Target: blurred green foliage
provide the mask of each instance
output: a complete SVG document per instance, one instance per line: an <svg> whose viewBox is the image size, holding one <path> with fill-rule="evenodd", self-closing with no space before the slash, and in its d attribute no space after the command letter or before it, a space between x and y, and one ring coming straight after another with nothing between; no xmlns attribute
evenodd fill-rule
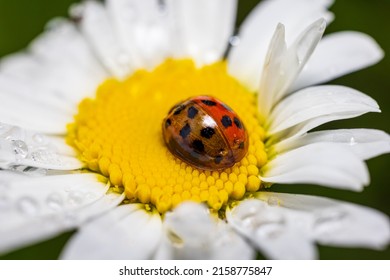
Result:
<svg viewBox="0 0 390 280"><path fill-rule="evenodd" d="M68 7L76 0L16 0L10 1L0 0L0 57L22 49L36 36L43 31L46 22L55 17L67 15ZM382 110L382 114L370 114L355 119L340 121L325 125L320 128L376 128L390 132L389 126L390 116L390 79L389 75L390 65L390 60L386 57L378 64L370 68L345 76L330 83L350 86L368 94L377 100ZM379 43L386 53L390 53L390 38L388 29L390 25L388 11L390 11L390 0L340 0L335 2L331 9L336 14L336 19L327 29L326 33L330 33L345 30L355 30L370 34ZM322 187L307 185L274 186L273 190L278 191L320 195L361 204L374 208L390 215L390 170L390 156L381 156L367 162L371 175L371 184L362 193L330 189ZM56 238L28 247L0 257L0 259L53 259L57 258L62 248L72 233L65 233ZM376 251L364 249L335 248L320 246L320 255L322 259L390 259L390 249L383 251ZM241 23L249 12L259 1L255 0L240 0L237 23Z"/></svg>

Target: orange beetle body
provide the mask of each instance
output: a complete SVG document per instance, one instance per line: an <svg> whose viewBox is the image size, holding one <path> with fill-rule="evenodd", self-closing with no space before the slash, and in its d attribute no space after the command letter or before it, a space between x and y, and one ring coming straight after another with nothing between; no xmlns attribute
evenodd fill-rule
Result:
<svg viewBox="0 0 390 280"><path fill-rule="evenodd" d="M163 137L166 144L171 153L187 163L197 168L207 170L221 170L232 166L246 155L248 148L248 135L243 123L235 112L222 102L212 97L206 96L198 96L184 101L174 106L169 112L162 125Z"/></svg>

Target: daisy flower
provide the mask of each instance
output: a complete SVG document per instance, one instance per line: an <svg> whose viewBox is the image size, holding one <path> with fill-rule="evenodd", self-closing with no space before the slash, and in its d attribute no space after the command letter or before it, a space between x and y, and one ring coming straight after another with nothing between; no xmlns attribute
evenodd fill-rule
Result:
<svg viewBox="0 0 390 280"><path fill-rule="evenodd" d="M72 7L70 19L54 19L43 34L33 41L27 50L4 58L0 66L0 252L5 253L73 229L77 229L60 256L65 259L249 259L255 257L258 250L271 259L312 259L318 257L316 244L380 249L387 246L390 234L388 216L375 210L345 202L313 196L272 192L272 184L312 183L333 188L361 191L369 184L369 173L364 161L390 151L390 137L385 132L372 129L311 130L327 122L356 117L369 112L380 112L378 105L372 98L354 89L336 85L313 86L376 63L383 57L383 52L370 36L356 32L340 32L322 37L327 23L332 21L334 15L327 10L331 0L270 0L261 2L241 25L238 36L233 36L237 1L233 0L108 0L104 3L87 1ZM161 124L171 107L187 98L206 94L220 99L239 115L248 132L247 155L232 167L211 171L188 165L170 153L163 141ZM190 114L180 109L177 114Z"/></svg>

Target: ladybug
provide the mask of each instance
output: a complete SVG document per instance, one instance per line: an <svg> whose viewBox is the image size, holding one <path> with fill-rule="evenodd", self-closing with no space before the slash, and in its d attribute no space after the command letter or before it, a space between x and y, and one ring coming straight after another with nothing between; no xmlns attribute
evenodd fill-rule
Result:
<svg viewBox="0 0 390 280"><path fill-rule="evenodd" d="M248 135L243 123L235 112L229 107L215 98L208 96L198 96L186 100L174 106L163 121L162 128L164 140L170 152L185 162L197 168L205 170L221 170L232 166L239 161L246 155L248 148Z"/></svg>

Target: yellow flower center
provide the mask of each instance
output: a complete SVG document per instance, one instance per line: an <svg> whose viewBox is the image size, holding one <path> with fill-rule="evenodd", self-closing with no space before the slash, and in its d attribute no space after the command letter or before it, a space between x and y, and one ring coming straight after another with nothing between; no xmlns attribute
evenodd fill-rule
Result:
<svg viewBox="0 0 390 280"><path fill-rule="evenodd" d="M230 201L242 199L246 193L255 192L260 188L259 169L268 161L263 142L264 132L257 111L256 96L245 88L236 80L227 74L225 61L197 69L191 60L176 60L168 59L153 71L139 70L124 81L109 79L98 88L95 99L85 99L81 102L74 122L68 126L67 141L79 151L80 159L85 162L89 169L108 177L113 187L123 188L128 201L154 205L160 213L164 213L183 201L190 200L207 203L212 210L219 210ZM162 136L162 121L172 106L190 97L207 95L215 97L231 107L240 117L247 129L249 137L249 146L247 155L232 167L221 171L204 171L188 165L171 154L165 145Z"/></svg>

